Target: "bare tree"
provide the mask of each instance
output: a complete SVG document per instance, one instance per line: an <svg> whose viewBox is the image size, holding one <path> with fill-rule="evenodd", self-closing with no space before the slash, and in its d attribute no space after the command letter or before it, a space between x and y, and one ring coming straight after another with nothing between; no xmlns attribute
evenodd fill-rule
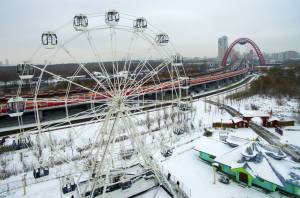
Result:
<svg viewBox="0 0 300 198"><path fill-rule="evenodd" d="M159 129L161 128L161 120L160 111L157 111L157 118L156 116L157 120L157 121Z"/></svg>
<svg viewBox="0 0 300 198"><path fill-rule="evenodd" d="M148 130L149 131L150 131L151 125L151 121L149 112L147 112L146 117L146 121L145 119L146 126Z"/></svg>
<svg viewBox="0 0 300 198"><path fill-rule="evenodd" d="M199 119L198 124L199 130L202 126L202 121L203 120Z"/></svg>
<svg viewBox="0 0 300 198"><path fill-rule="evenodd" d="M163 112L163 118L165 126L167 122L167 120L169 117L169 115L166 109L164 107Z"/></svg>

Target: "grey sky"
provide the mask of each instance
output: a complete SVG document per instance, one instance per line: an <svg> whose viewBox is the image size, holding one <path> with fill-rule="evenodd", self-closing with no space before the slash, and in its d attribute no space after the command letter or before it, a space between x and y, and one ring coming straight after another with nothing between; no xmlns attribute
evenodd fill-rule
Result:
<svg viewBox="0 0 300 198"><path fill-rule="evenodd" d="M138 16L144 16L152 23L169 34L172 42L181 53L185 56L217 56L217 38L223 35L228 35L230 44L235 39L239 37L248 37L254 40L258 44L262 51L269 52L276 52L286 50L293 50L300 51L300 0L147 0L71 0L1 0L0 12L1 23L0 46L0 62L7 58L13 63L16 63L29 57L40 43L40 35L45 30L56 28L72 17L77 13L104 11L112 8L127 13Z"/></svg>

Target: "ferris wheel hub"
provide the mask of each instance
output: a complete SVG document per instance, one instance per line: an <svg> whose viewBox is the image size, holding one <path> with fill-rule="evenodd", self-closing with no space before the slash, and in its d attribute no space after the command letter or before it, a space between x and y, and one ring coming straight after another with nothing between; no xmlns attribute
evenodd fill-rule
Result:
<svg viewBox="0 0 300 198"><path fill-rule="evenodd" d="M125 107L125 98L120 94L117 95L112 97L111 101L110 101L108 106L114 111L119 111L117 112L124 111Z"/></svg>

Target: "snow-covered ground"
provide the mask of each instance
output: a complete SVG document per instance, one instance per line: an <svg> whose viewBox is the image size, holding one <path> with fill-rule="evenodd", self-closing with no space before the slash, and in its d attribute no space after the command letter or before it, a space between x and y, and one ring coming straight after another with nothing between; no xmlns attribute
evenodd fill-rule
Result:
<svg viewBox="0 0 300 198"><path fill-rule="evenodd" d="M169 172L181 182L185 191L190 192L191 197L260 197L283 197L277 193L265 194L258 189L245 187L233 182L227 185L218 182L213 185L213 174L211 166L200 160L197 152L193 149L197 144L199 139L203 133L203 128L210 128L213 132L212 139L219 139L219 133L229 132L228 134L247 139L253 139L258 136L250 129L215 130L211 128L212 122L218 122L231 119L231 116L223 110L219 110L216 106L205 103L201 100L197 100L192 104L195 110L190 116L191 124L189 132L183 135L173 137L175 142L172 146L175 148L171 157L166 159L160 155L160 143L169 138L172 133L170 125L171 124L171 118L163 119L163 117L170 113L172 109L161 110L135 116L134 120L137 125L140 132L145 133L143 140L153 155L155 159L161 163L165 171ZM42 143L44 146L43 153L45 153L45 157L44 161L49 161L51 156L56 159L60 157L64 159L67 155L67 165L57 165L53 168L50 168L50 176L48 176L39 183L34 180L32 176L32 171L27 172L28 185L26 189L26 196L23 196L22 179L24 174L22 170L24 166L20 161L21 152L28 166L37 160L30 150L8 153L1 155L1 161L5 160L6 167L20 173L4 180L0 181L0 189L6 189L9 185L10 192L0 192L0 197L61 197L60 190L60 180L55 177L76 172L76 169L71 170L70 166L74 165L71 159L79 155L78 148L84 148L92 143L102 123L95 123L93 124L83 125L72 128L61 129L48 133L44 133ZM279 117L282 114L286 119L293 114L290 114L296 106L296 102L292 100L277 108L274 101L264 98L254 98L239 102L224 99L227 94L223 94L212 98L233 106L243 112L249 110L252 100L261 107L260 111L268 112L271 106L273 114ZM300 125L292 128L286 128L283 136L296 143L300 136ZM51 139L52 145L56 145L54 156L50 154L50 150L47 146ZM150 119L151 123L148 128L140 125L144 125L147 119ZM153 193L151 191L143 197L152 197ZM298 128L298 131L288 130ZM13 190L14 185L19 187ZM31 137L35 139L35 133ZM160 195L164 196L163 191ZM147 133L150 129L151 133Z"/></svg>
<svg viewBox="0 0 300 198"><path fill-rule="evenodd" d="M256 105L258 108L257 112L258 111L266 113L268 113L272 112L272 115L275 116L280 119L287 120L295 120L296 124L300 124L300 116L299 112L298 101L294 99L290 99L284 98L280 100L273 98L257 96L254 96L241 101L227 101L229 105L230 105L239 110L243 113L253 112L253 109L251 109L251 105Z"/></svg>
<svg viewBox="0 0 300 198"><path fill-rule="evenodd" d="M279 137L283 143L284 142L295 145L300 147L300 141L298 141L300 138L300 114L299 101L296 99L286 98L282 98L281 100L273 98L260 96L256 95L245 99L239 100L233 100L226 98L229 95L245 89L247 88L245 87L240 88L240 89L220 94L215 96L209 97L209 99L223 103L228 105L236 109L244 114L269 114L271 113L273 117L279 118L281 120L295 120L295 126L289 127L283 127L283 136L280 136L276 133L274 128L269 128L269 130Z"/></svg>
<svg viewBox="0 0 300 198"><path fill-rule="evenodd" d="M245 197L265 197L265 194L256 190L242 187L235 183L231 183L230 185L225 185L220 183L212 184L212 168L207 164L198 159L197 152L192 148L197 144L197 140L202 134L204 127L211 127L212 122L216 122L222 119L231 119L230 115L214 106L206 103L201 100L193 102L193 105L196 110L192 117L193 123L195 128L187 134L183 135L175 146L174 153L172 157L165 159L161 156L159 150L154 153L154 157L159 161L160 161L165 171L171 172L173 177L175 177L182 182L184 190L191 193L192 197L200 197L204 196L219 197L242 197L236 195L242 195ZM51 133L52 142L53 140L59 145L61 145L68 141L72 135L77 134L79 137L73 137L74 141L74 145L83 146L90 143L90 138L94 136L96 130L99 126L99 122L94 124L84 125L71 129L61 129ZM51 197L60 197L60 184L59 179L54 179L39 183L28 185L26 189L26 196L23 196L23 188L18 188L6 194L6 197ZM229 130L228 132L237 136L245 138L253 138L257 136L249 129L239 129L237 130ZM1 182L2 186L6 183L13 183L13 181L20 181L23 174L16 175L18 176L13 176ZM63 172L69 167L65 166L53 169L50 169L50 175L53 174L54 170ZM212 138L217 139L219 138L219 132L215 131ZM153 118L158 115L157 112L151 112L149 117ZM157 121L151 124L151 129L158 127ZM145 119L148 115L141 115L139 121ZM13 164L18 164L18 158L14 158ZM29 172L27 178L32 178L32 172ZM151 197L151 191L144 197ZM76 133L80 131L85 131L85 133ZM50 136L47 133L43 136Z"/></svg>
<svg viewBox="0 0 300 198"><path fill-rule="evenodd" d="M238 183L232 182L228 185L221 183L217 181L216 184L213 184L213 171L212 166L200 160L198 156L198 152L194 150L187 150L187 151L172 157L162 163L164 167L170 171L177 178L187 186L191 189L191 197L196 198L200 197L221 198L247 198L278 197L284 197L283 195L279 195L278 192L266 194L257 188L249 188L244 186L240 186ZM197 145L198 141L194 141L185 147L191 147ZM180 148L183 150L185 148ZM216 176L219 177L219 175Z"/></svg>

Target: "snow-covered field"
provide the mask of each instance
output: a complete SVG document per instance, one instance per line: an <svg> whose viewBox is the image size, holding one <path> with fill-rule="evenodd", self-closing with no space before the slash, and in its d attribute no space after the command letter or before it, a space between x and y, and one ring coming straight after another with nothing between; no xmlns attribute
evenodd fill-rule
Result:
<svg viewBox="0 0 300 198"><path fill-rule="evenodd" d="M284 142L295 145L300 147L300 141L298 141L300 138L300 105L297 99L286 98L278 99L267 97L260 96L256 95L245 99L239 100L233 100L226 98L231 94L244 90L248 87L246 86L241 87L241 88L217 95L208 98L228 105L238 110L243 114L271 114L273 118L278 118L281 120L295 120L295 126L287 127L283 127L283 136L277 136ZM274 128L268 129L276 135ZM257 108L255 110L252 108Z"/></svg>

